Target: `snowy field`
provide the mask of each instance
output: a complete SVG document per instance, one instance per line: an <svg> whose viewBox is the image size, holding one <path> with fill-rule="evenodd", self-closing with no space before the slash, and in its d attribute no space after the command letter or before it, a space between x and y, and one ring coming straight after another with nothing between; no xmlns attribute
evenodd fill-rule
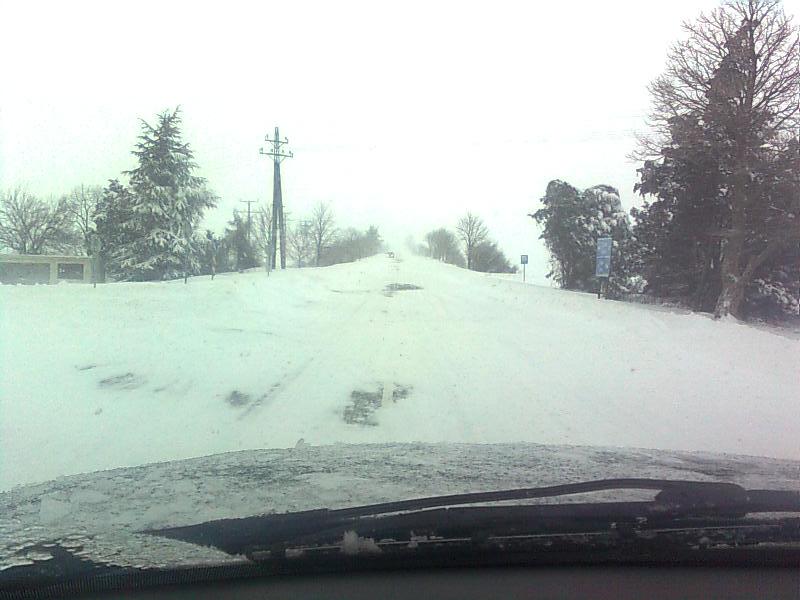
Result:
<svg viewBox="0 0 800 600"><path fill-rule="evenodd" d="M598 300L591 295L561 291L467 271L422 258L378 256L355 263L326 268L233 274L164 283L38 286L0 286L0 489L69 474L246 449L294 447L302 437L306 444L408 442L526 442L704 451L798 459L800 454L800 339L733 322L638 305ZM421 289L387 289L392 284L411 284Z"/></svg>

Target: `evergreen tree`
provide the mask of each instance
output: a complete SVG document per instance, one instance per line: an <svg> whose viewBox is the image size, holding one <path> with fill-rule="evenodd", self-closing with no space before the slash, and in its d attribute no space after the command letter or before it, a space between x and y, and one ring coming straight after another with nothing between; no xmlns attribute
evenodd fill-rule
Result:
<svg viewBox="0 0 800 600"><path fill-rule="evenodd" d="M613 240L612 273L609 283L609 293L625 292L630 290L629 265L632 238L628 216L623 210L617 190L611 186L600 185L581 191L567 183L559 180L549 182L545 196L540 200L544 207L530 215L544 228L541 237L551 254L551 270L547 276L555 280L562 288L590 291L596 290L595 265L597 238L610 236Z"/></svg>
<svg viewBox="0 0 800 600"><path fill-rule="evenodd" d="M376 226L372 225L366 231L364 235L364 256L372 256L380 252L383 247L383 241Z"/></svg>
<svg viewBox="0 0 800 600"><path fill-rule="evenodd" d="M248 233L248 224L246 219L242 217L239 211L234 210L233 217L225 231L225 242L227 247L234 258L235 262L235 268L238 270L248 269L258 266L257 252L254 241Z"/></svg>
<svg viewBox="0 0 800 600"><path fill-rule="evenodd" d="M498 247L496 242L486 240L479 243L474 249L472 267L474 271L493 273L514 273L518 270L516 266L512 266L503 252Z"/></svg>
<svg viewBox="0 0 800 600"><path fill-rule="evenodd" d="M766 277L800 243L800 197L793 182L800 170L797 148L800 84L800 40L777 0L727 0L721 8L685 26L689 38L671 49L666 72L650 86L654 102L653 135L644 139L640 156L650 155L641 172L640 191L658 197L637 214L637 237L651 242L642 249L643 268L652 291L674 290L700 310L713 310L716 316L747 317L748 295L756 278ZM652 226L668 218L669 230L659 237Z"/></svg>
<svg viewBox="0 0 800 600"><path fill-rule="evenodd" d="M647 282L646 292L662 297L682 298L695 309L710 311L714 308L720 289L720 275L721 249L720 238L710 234L722 228L727 210L723 200L724 181L718 161L703 140L702 127L698 119L691 117L677 117L670 122L672 143L662 150L664 158L660 161L647 161L639 171L640 181L634 189L651 200L646 200L641 209L632 209L631 214L635 220L634 234L637 242L636 269Z"/></svg>
<svg viewBox="0 0 800 600"><path fill-rule="evenodd" d="M93 216L95 224L95 230L100 242L99 254L100 260L100 268L104 276L109 275L115 279L125 279L126 274L121 265L121 258L123 250L132 240L132 232L122 226L132 217L131 206L132 201L130 191L116 179L112 179L106 188L102 190L101 196L95 207Z"/></svg>
<svg viewBox="0 0 800 600"><path fill-rule="evenodd" d="M196 234L194 242L199 263L199 273L213 276L219 273L228 272L234 269L230 262L230 250L226 240L217 236L210 230L206 230L204 234Z"/></svg>
<svg viewBox="0 0 800 600"><path fill-rule="evenodd" d="M179 108L159 114L155 127L142 120L142 131L134 152L139 164L134 170L125 173L131 178L126 200L127 206L121 213L124 217L119 224L123 232L121 245L113 251L122 278L130 280L149 280L168 279L181 276L186 272L196 272L199 268L193 242L193 232L200 220L205 209L215 206L215 196L206 189L204 179L192 174L197 167L193 160L193 154L188 145L181 140Z"/></svg>

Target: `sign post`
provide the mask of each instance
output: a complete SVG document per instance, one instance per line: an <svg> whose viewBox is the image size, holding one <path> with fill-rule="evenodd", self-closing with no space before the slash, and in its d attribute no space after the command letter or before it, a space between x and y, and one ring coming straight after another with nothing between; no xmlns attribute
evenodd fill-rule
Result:
<svg viewBox="0 0 800 600"><path fill-rule="evenodd" d="M523 282L527 281L526 280L526 266L528 263L528 255L521 255L521 263L523 267Z"/></svg>
<svg viewBox="0 0 800 600"><path fill-rule="evenodd" d="M598 300L601 296L603 285L603 278L607 284L605 286L607 291L608 281L610 276L612 248L613 243L612 238L608 237L597 238L596 263L596 272L595 274L598 279Z"/></svg>
<svg viewBox="0 0 800 600"><path fill-rule="evenodd" d="M91 262L92 280L93 288L96 288L97 284L97 273L99 266L99 255L101 247L101 241L99 236L94 232L90 234L90 243L89 241L91 256Z"/></svg>

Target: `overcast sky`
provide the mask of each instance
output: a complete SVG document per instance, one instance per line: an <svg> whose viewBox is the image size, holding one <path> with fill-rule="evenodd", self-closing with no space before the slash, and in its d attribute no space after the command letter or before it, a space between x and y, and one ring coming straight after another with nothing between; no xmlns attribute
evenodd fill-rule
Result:
<svg viewBox="0 0 800 600"><path fill-rule="evenodd" d="M469 209L485 218L493 236L516 263L521 253L531 253L531 275L539 280L544 276L546 257L530 217L551 178L562 178L581 188L604 182L619 188L626 209L634 204L635 165L626 159L650 106L646 85L663 69L668 46L681 37L680 22L719 4L711 0L543 2L407 2L292 1L276 2L26 2L2 3L0 107L0 189L21 185L42 196L62 194L80 183L102 185L134 165L131 151L139 130L138 118L152 119L157 112L181 104L184 117L184 133L211 188L221 197L220 206L206 217L206 225L220 231L239 201L271 199L271 164L257 153L265 135L279 125L296 157L283 164L284 201L292 216L303 216L318 200L332 203L340 226L376 224L393 244L438 226L453 226L458 216ZM800 0L790 0L784 8L795 15Z"/></svg>

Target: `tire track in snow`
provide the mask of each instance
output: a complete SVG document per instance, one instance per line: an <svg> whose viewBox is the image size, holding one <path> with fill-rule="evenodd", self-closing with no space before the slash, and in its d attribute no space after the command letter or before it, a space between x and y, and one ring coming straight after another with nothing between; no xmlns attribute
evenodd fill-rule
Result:
<svg viewBox="0 0 800 600"><path fill-rule="evenodd" d="M276 412L288 410L290 402L295 408L306 400L304 389L308 389L309 385L318 385L318 381L322 375L336 372L336 361L341 360L341 356L331 349L349 348L351 343L344 343L346 339L363 334L363 329L357 325L370 304L380 295L380 288L361 294L353 294L351 298L358 299L353 308L347 314L343 320L339 311L323 324L323 332L315 337L313 353L305 358L301 364L288 372L275 383L271 387L261 402L253 405L238 418L244 419L258 412L260 420L267 419ZM310 417L317 407L309 406L308 410Z"/></svg>

